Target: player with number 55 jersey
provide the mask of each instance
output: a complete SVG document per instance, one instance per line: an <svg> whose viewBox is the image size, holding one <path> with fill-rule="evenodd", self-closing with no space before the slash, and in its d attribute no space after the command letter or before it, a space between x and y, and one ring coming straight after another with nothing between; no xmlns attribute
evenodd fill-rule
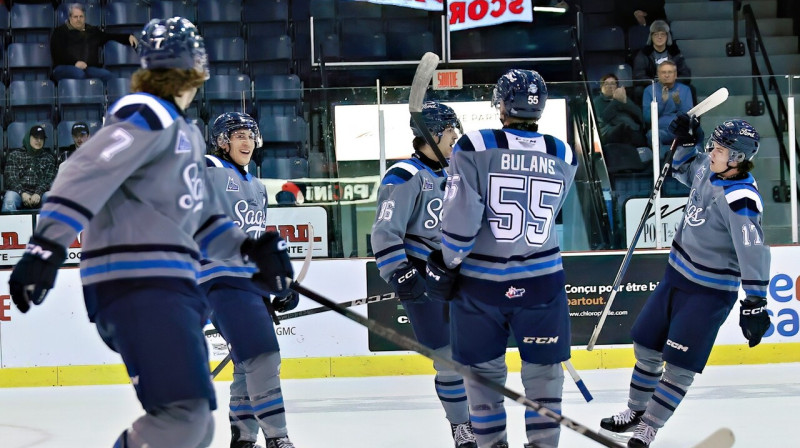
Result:
<svg viewBox="0 0 800 448"><path fill-rule="evenodd" d="M443 208L441 252L432 252L428 262L428 293L450 302L454 359L490 380L504 384L507 372L505 357L507 340L513 330L522 360L522 376L526 397L560 413L563 381L561 362L570 358L570 328L564 275L555 220L573 182L577 165L575 154L569 145L551 136L539 133L537 123L545 107L548 86L536 71L514 69L507 72L497 81L492 102L498 108L503 128L499 130L488 129L466 133L454 147ZM480 447L506 447L506 416L501 395L467 379L466 386L472 423ZM558 446L559 424L528 409L525 414L527 439L532 446L552 448Z"/></svg>

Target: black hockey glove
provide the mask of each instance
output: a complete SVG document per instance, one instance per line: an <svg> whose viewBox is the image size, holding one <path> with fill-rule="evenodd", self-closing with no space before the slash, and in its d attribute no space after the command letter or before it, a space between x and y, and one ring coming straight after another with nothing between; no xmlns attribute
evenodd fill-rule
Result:
<svg viewBox="0 0 800 448"><path fill-rule="evenodd" d="M694 116L691 117L685 113L679 113L669 126L669 130L674 136L678 146L694 146L701 138L701 133L699 120Z"/></svg>
<svg viewBox="0 0 800 448"><path fill-rule="evenodd" d="M295 309L299 303L300 297L298 293L292 290L290 290L287 295L283 296L275 296L272 301L272 305L275 311L280 313L284 313L291 310Z"/></svg>
<svg viewBox="0 0 800 448"><path fill-rule="evenodd" d="M744 336L749 342L749 347L753 347L759 344L763 336L769 328L770 324L770 319L766 309L767 303L766 297L750 296L745 299L740 302L740 317L739 324L742 330Z"/></svg>
<svg viewBox="0 0 800 448"><path fill-rule="evenodd" d="M426 270L426 283L428 295L431 299L443 301L448 301L452 300L459 268L453 269L448 268L443 259L443 255L441 249L431 252L428 258Z"/></svg>
<svg viewBox="0 0 800 448"><path fill-rule="evenodd" d="M287 251L287 243L275 232L267 232L256 240L248 239L243 242L240 249L244 259L255 263L259 270L253 277L253 281L262 286L275 295L285 296L294 276L293 269Z"/></svg>
<svg viewBox="0 0 800 448"><path fill-rule="evenodd" d="M43 238L32 236L21 259L14 268L9 279L9 290L13 301L21 313L26 313L30 308L30 303L37 305L41 304L48 292L54 285L58 269L66 258L66 250L63 246Z"/></svg>
<svg viewBox="0 0 800 448"><path fill-rule="evenodd" d="M426 300L426 289L425 282L419 274L418 270L412 266L396 270L389 280L398 296L401 301L422 302Z"/></svg>

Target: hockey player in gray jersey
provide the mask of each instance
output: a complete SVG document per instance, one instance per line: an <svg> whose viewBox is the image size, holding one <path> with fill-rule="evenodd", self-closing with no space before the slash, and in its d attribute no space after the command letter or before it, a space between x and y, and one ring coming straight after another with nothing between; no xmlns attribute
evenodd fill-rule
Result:
<svg viewBox="0 0 800 448"><path fill-rule="evenodd" d="M294 448L287 434L285 413L279 375L281 361L278 343L267 306L281 313L295 308L300 300L295 292L274 299L271 304L267 303L269 293L250 281L256 267L243 262L241 257L217 261L204 260L199 278L202 287L207 293L212 310L212 321L229 344L234 365L234 380L231 386L231 399L229 409L232 436L230 448L254 448L259 426L264 432L268 448ZM228 216L252 238L258 238L265 230L268 198L265 185L246 171L255 149L261 145L261 136L255 119L244 113L222 113L213 123L209 145L214 151L213 155L205 155L209 174L209 187L218 193Z"/></svg>
<svg viewBox="0 0 800 448"><path fill-rule="evenodd" d="M635 431L627 447L648 447L684 398L697 373L702 373L719 330L735 304L740 287L747 297L740 303L740 325L750 347L757 345L771 324L766 309L766 289L769 281L770 249L765 245L761 222L763 205L755 180L749 172L753 166L752 160L759 148L759 134L748 122L738 119L726 121L716 127L704 151L696 144L699 122L682 113L669 126L679 144L672 163L673 176L691 189L681 225L674 236L665 275L635 321L631 332L636 360L630 384L628 409L601 421L601 430L613 434Z"/></svg>
<svg viewBox="0 0 800 448"><path fill-rule="evenodd" d="M76 153L55 180L26 251L10 275L9 286L13 301L22 313L43 302L66 255L66 247L83 231L80 272L88 315L104 342L121 356L145 413L123 432L114 444L115 448L162 447L196 448L209 446L213 436L212 410L216 407L214 390L210 378L207 349L202 330L208 315L208 302L197 283L201 258L224 259L247 257L260 268L256 278L274 292L286 291L293 275L284 241L272 232L253 241L227 217L214 191L206 188L205 145L199 130L182 114L209 75L203 39L190 21L177 17L151 20L139 35L141 67L132 77L132 92L109 107L104 127Z"/></svg>
<svg viewBox="0 0 800 448"><path fill-rule="evenodd" d="M507 72L497 81L492 102L499 109L503 130L483 130L470 132L460 138L454 148L442 215L442 249L430 254L427 267L427 293L437 299L450 300L454 359L491 381L504 384L507 376L505 353L510 331L514 333L522 362L521 375L526 397L560 413L564 375L560 363L570 358L570 327L564 275L555 224L555 219L573 182L577 166L575 154L569 145L551 136L539 133L537 123L543 112L547 98L547 85L536 71L514 69ZM502 395L467 379L466 385L471 421L480 448L507 448L506 417ZM558 423L529 409L525 413L526 435L531 447L552 448L558 445L560 430Z"/></svg>
<svg viewBox="0 0 800 448"><path fill-rule="evenodd" d="M411 158L394 164L385 174L378 192L378 208L371 239L380 275L394 288L407 313L415 335L419 342L450 358L450 336L446 304L431 300L426 296L423 274L427 257L431 251L440 248L440 215L447 174L438 161L433 149L426 143L422 133L412 121L411 126L414 136L412 143L415 152ZM456 448L476 448L471 426L462 376L435 363L435 388L449 421ZM423 104L422 113L427 129L434 137L440 151L445 158L449 157L461 127L453 108L434 101L428 101Z"/></svg>

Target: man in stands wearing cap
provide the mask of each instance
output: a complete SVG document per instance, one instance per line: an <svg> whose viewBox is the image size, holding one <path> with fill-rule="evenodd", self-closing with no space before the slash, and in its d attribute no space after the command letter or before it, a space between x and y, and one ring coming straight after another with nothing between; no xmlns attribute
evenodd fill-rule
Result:
<svg viewBox="0 0 800 448"><path fill-rule="evenodd" d="M669 60L674 62L677 69L677 77L686 85L690 85L691 70L687 65L685 59L677 45L672 38L669 25L664 20L657 20L650 25L650 34L645 46L636 54L633 64L633 79L637 81L634 96L635 101L641 99L643 90L658 74L657 67L662 61Z"/></svg>
<svg viewBox="0 0 800 448"><path fill-rule="evenodd" d="M60 164L65 162L69 156L70 156L84 143L88 140L91 134L89 127L85 122L76 122L71 129L71 135L73 140L73 144L58 152L58 163Z"/></svg>
<svg viewBox="0 0 800 448"><path fill-rule="evenodd" d="M44 148L47 134L41 125L34 125L23 137L23 147L12 151L8 158L5 170L5 180L6 192L3 199L2 212L12 212L21 209L34 209L40 206L44 193L50 188L55 176L55 159L50 151Z"/></svg>

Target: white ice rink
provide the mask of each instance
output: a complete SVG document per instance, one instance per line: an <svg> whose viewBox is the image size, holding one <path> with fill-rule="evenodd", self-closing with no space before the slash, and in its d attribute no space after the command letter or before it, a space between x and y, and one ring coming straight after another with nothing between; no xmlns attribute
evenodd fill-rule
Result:
<svg viewBox="0 0 800 448"><path fill-rule="evenodd" d="M453 445L444 414L434 394L431 376L316 379L283 381L290 437L298 448L328 447L357 448L447 448ZM800 426L794 426L800 413L800 364L772 364L774 365L710 367L697 380L675 415L658 435L653 448L687 448L720 427L730 427L736 435L736 447L800 447ZM112 386L0 389L0 448L40 447L57 448L110 448L117 435L142 412L132 388L127 386ZM567 375L563 411L568 416L596 430L600 418L621 410L626 401L630 369L581 371L595 399L587 405ZM507 402L510 448L522 448L524 437L521 405ZM227 448L230 435L226 412L219 410L215 413L216 429L213 447ZM600 445L563 427L560 447L592 447ZM229 383L217 382L219 404L227 405ZM508 387L522 391L518 373L510 373Z"/></svg>

